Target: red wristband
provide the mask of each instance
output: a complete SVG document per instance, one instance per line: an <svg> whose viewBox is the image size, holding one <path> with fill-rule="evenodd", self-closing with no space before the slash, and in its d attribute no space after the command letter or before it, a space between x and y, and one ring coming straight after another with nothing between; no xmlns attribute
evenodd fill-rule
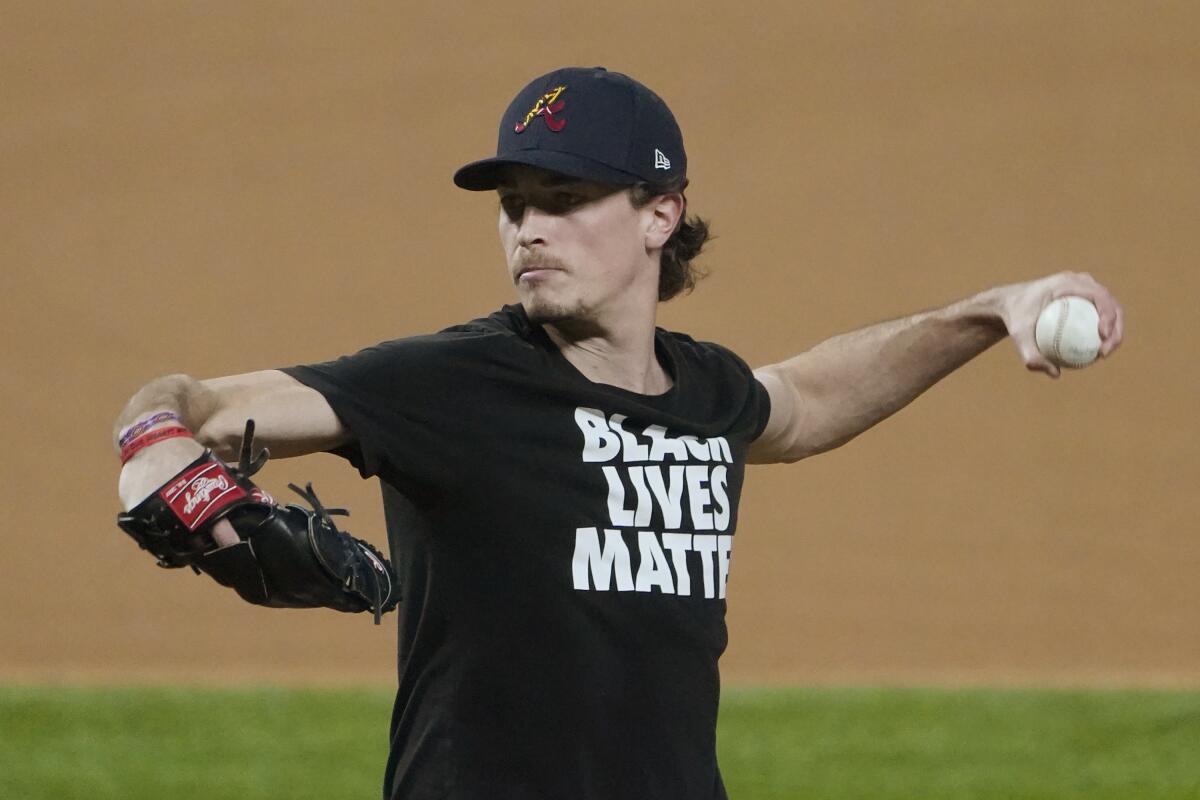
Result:
<svg viewBox="0 0 1200 800"><path fill-rule="evenodd" d="M119 447L123 447L129 443L140 435L156 425L169 420L180 422L179 416L173 412L168 411L164 411L155 414L130 426L122 433L118 442Z"/></svg>
<svg viewBox="0 0 1200 800"><path fill-rule="evenodd" d="M143 434L125 444L121 449L120 457L123 464L127 463L133 455L148 446L167 439L182 437L192 438L192 434L186 427L178 426L172 426L153 430Z"/></svg>

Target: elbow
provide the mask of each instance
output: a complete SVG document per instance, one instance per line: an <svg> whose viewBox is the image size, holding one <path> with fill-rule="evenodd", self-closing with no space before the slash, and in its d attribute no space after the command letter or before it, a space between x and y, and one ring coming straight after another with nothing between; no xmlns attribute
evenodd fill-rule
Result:
<svg viewBox="0 0 1200 800"><path fill-rule="evenodd" d="M822 403L819 397L806 397L797 401L797 411L792 419L785 445L781 450L778 460L784 463L792 463L831 451L848 443L873 424L858 417L848 417L838 411L837 405Z"/></svg>
<svg viewBox="0 0 1200 800"><path fill-rule="evenodd" d="M800 452L794 460L799 460L831 451L841 447L857 437L858 431L829 437L819 442L807 444Z"/></svg>
<svg viewBox="0 0 1200 800"><path fill-rule="evenodd" d="M791 464L835 449L850 441L855 436L849 435L841 437L824 439L815 441L810 439L794 442L775 460L780 463Z"/></svg>
<svg viewBox="0 0 1200 800"><path fill-rule="evenodd" d="M755 374L768 390L772 402L771 418L763 435L751 452L751 463L793 463L837 448L849 442L870 425L857 410L848 408L852 402L841 388L833 385L819 372L791 368L786 364L778 364L758 369Z"/></svg>

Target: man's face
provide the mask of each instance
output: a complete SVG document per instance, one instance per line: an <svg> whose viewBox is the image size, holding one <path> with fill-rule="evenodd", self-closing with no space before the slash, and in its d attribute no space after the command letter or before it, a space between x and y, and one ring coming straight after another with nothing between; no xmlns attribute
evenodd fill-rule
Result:
<svg viewBox="0 0 1200 800"><path fill-rule="evenodd" d="M499 231L511 278L530 319L536 322L598 322L605 311L618 303L625 294L652 279L656 299L657 273L647 254L645 236L646 212L633 207L627 187L581 181L541 169L517 166L510 168L498 189L500 200Z"/></svg>

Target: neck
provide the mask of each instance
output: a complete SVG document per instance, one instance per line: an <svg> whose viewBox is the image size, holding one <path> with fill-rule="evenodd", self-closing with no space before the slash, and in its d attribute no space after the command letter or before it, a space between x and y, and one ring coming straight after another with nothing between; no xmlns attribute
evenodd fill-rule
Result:
<svg viewBox="0 0 1200 800"><path fill-rule="evenodd" d="M622 324L606 325L591 322L580 324L564 321L543 324L543 328L566 359L590 381L648 395L663 394L671 388L673 381L658 361L655 350L655 310L653 306L648 314L639 315L639 319L624 320Z"/></svg>

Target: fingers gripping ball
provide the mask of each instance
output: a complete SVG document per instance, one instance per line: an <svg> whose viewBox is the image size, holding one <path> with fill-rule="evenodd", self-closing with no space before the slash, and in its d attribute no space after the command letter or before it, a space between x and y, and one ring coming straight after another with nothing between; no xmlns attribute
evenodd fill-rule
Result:
<svg viewBox="0 0 1200 800"><path fill-rule="evenodd" d="M1054 300L1043 309L1036 322L1035 337L1038 348L1042 354L1059 366L1073 368L1086 367L1096 359L1101 346L1098 309L1088 300L1077 296L1066 296Z"/></svg>
<svg viewBox="0 0 1200 800"><path fill-rule="evenodd" d="M344 509L325 509L309 485L305 491L292 486L312 508L293 505L281 506L249 479L269 458L266 450L252 458L253 421L248 421L238 467L230 467L208 450L135 508L118 516L118 526L155 557L160 567L174 568L188 566L235 590L247 602L272 607L326 607L348 612L373 611L377 625L382 614L394 608L399 600L398 587L390 563L373 546L338 529L330 517L348 514ZM213 525L226 518L242 540L228 547L217 547L211 535Z"/></svg>

